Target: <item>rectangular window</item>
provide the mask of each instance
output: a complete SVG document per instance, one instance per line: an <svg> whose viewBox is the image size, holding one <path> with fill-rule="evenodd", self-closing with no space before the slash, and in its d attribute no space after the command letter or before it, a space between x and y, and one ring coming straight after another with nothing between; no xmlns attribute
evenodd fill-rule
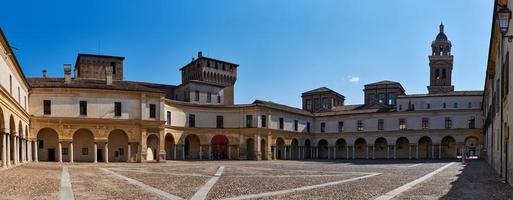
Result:
<svg viewBox="0 0 513 200"><path fill-rule="evenodd" d="M246 115L246 128L252 128L253 122L253 115Z"/></svg>
<svg viewBox="0 0 513 200"><path fill-rule="evenodd" d="M388 93L389 105L396 105L396 97L397 97L396 93Z"/></svg>
<svg viewBox="0 0 513 200"><path fill-rule="evenodd" d="M294 130L297 131L298 131L298 120L294 120Z"/></svg>
<svg viewBox="0 0 513 200"><path fill-rule="evenodd" d="M310 122L307 122L307 128L306 126L307 129L308 134L310 131Z"/></svg>
<svg viewBox="0 0 513 200"><path fill-rule="evenodd" d="M427 118L422 118L422 129L428 129L429 127L429 119Z"/></svg>
<svg viewBox="0 0 513 200"><path fill-rule="evenodd" d="M445 120L445 128L447 129L451 129L452 127L452 121L450 117L446 117Z"/></svg>
<svg viewBox="0 0 513 200"><path fill-rule="evenodd" d="M379 93L378 96L378 102L381 103L385 103L385 93Z"/></svg>
<svg viewBox="0 0 513 200"><path fill-rule="evenodd" d="M222 116L216 116L216 123L217 121L216 125L216 128L223 128L224 122L224 117Z"/></svg>
<svg viewBox="0 0 513 200"><path fill-rule="evenodd" d="M68 148L62 148L62 154L64 155L68 155Z"/></svg>
<svg viewBox="0 0 513 200"><path fill-rule="evenodd" d="M458 108L458 103L455 102L453 107L456 108Z"/></svg>
<svg viewBox="0 0 513 200"><path fill-rule="evenodd" d="M9 75L9 88L10 86L9 91L12 96L12 75Z"/></svg>
<svg viewBox="0 0 513 200"><path fill-rule="evenodd" d="M82 153L81 151L82 155L88 155L88 148L82 148Z"/></svg>
<svg viewBox="0 0 513 200"><path fill-rule="evenodd" d="M338 124L338 130L339 132L343 132L344 130L344 122L343 121L339 121Z"/></svg>
<svg viewBox="0 0 513 200"><path fill-rule="evenodd" d="M326 123L325 122L321 122L320 125L320 132L322 133L326 132Z"/></svg>
<svg viewBox="0 0 513 200"><path fill-rule="evenodd" d="M357 120L357 131L363 131L364 129L364 127L363 120Z"/></svg>
<svg viewBox="0 0 513 200"><path fill-rule="evenodd" d="M468 108L472 108L472 103L470 102L468 102Z"/></svg>
<svg viewBox="0 0 513 200"><path fill-rule="evenodd" d="M171 111L167 111L166 114L166 123L167 125L171 125Z"/></svg>
<svg viewBox="0 0 513 200"><path fill-rule="evenodd" d="M80 115L85 116L87 115L87 101L80 101Z"/></svg>
<svg viewBox="0 0 513 200"><path fill-rule="evenodd" d="M44 115L51 115L51 100L44 100L43 102L44 106L43 104L44 110L43 108Z"/></svg>
<svg viewBox="0 0 513 200"><path fill-rule="evenodd" d="M284 129L284 119L283 118L279 118L279 129Z"/></svg>
<svg viewBox="0 0 513 200"><path fill-rule="evenodd" d="M44 149L44 140L38 140L38 148L40 149Z"/></svg>
<svg viewBox="0 0 513 200"><path fill-rule="evenodd" d="M443 106L441 107L446 108L446 103L443 103Z"/></svg>
<svg viewBox="0 0 513 200"><path fill-rule="evenodd" d="M189 114L189 127L195 127L195 115L193 114Z"/></svg>
<svg viewBox="0 0 513 200"><path fill-rule="evenodd" d="M115 112L115 116L119 116L117 117L121 116L122 110L122 106L121 102L115 102L115 106L114 110Z"/></svg>
<svg viewBox="0 0 513 200"><path fill-rule="evenodd" d="M427 105L427 109L430 109L431 107L429 103Z"/></svg>
<svg viewBox="0 0 513 200"><path fill-rule="evenodd" d="M156 104L150 104L150 110L149 117L152 118L156 118Z"/></svg>
<svg viewBox="0 0 513 200"><path fill-rule="evenodd" d="M267 122L266 115L262 115L261 118L261 127L264 127L262 128L266 127Z"/></svg>
<svg viewBox="0 0 513 200"><path fill-rule="evenodd" d="M407 123L406 125L406 120L401 118L400 120L399 118L399 129L402 130L406 130L407 126L406 127Z"/></svg>
<svg viewBox="0 0 513 200"><path fill-rule="evenodd" d="M197 89L195 92L195 101L199 101L199 92Z"/></svg>
<svg viewBox="0 0 513 200"><path fill-rule="evenodd" d="M384 119L378 119L378 130L384 130Z"/></svg>
<svg viewBox="0 0 513 200"><path fill-rule="evenodd" d="M221 103L221 96L219 94L217 97L217 103Z"/></svg>
<svg viewBox="0 0 513 200"><path fill-rule="evenodd" d="M207 103L211 103L212 99L212 94L213 93L209 92L207 94Z"/></svg>
<svg viewBox="0 0 513 200"><path fill-rule="evenodd" d="M468 125L469 129L474 129L475 127L475 121L476 121L474 116L473 116L469 118Z"/></svg>
<svg viewBox="0 0 513 200"><path fill-rule="evenodd" d="M311 100L309 99L307 99L305 105L306 103L305 107L307 111L308 109L310 111L312 107L311 102Z"/></svg>

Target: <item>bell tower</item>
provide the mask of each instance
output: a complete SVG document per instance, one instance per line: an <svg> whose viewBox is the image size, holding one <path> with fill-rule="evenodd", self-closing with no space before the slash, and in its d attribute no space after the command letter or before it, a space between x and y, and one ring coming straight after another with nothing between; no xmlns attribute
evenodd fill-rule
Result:
<svg viewBox="0 0 513 200"><path fill-rule="evenodd" d="M435 39L431 45L432 49L432 53L429 57L430 73L430 85L427 87L430 94L449 93L454 91L454 87L452 83L453 56L451 54L451 43L448 39L444 32L444 25L440 24L439 28L439 32Z"/></svg>

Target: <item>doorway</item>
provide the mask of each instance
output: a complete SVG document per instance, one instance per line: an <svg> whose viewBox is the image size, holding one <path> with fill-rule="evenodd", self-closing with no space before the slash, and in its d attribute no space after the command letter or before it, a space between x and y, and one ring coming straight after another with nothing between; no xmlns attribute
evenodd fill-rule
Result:
<svg viewBox="0 0 513 200"><path fill-rule="evenodd" d="M101 155L103 155L102 151L103 153L102 149L97 149L96 155L98 163L99 162L103 162L103 156Z"/></svg>
<svg viewBox="0 0 513 200"><path fill-rule="evenodd" d="M48 149L48 161L56 161L55 158L55 149Z"/></svg>

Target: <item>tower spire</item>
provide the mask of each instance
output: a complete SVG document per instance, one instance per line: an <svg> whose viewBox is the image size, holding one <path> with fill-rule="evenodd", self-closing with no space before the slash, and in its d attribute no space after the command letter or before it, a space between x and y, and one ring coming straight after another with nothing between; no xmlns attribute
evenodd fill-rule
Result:
<svg viewBox="0 0 513 200"><path fill-rule="evenodd" d="M442 21L439 27L440 27L440 33L443 33L444 31L444 26Z"/></svg>

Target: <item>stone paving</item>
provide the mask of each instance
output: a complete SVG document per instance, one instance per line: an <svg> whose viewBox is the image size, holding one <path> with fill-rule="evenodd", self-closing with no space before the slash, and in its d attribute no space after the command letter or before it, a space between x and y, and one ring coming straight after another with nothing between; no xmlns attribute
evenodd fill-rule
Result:
<svg viewBox="0 0 513 200"><path fill-rule="evenodd" d="M484 161L476 160L464 165L456 161L406 161L358 160L349 162L291 161L171 161L164 163L80 163L70 164L48 163L30 163L8 169L0 170L0 199L59 199L60 184L63 166L67 166L73 193L75 199L278 199L375 199L409 184L408 188L394 195L394 199L513 199L513 189L500 181ZM429 174L437 170L441 171L420 182L419 178ZM412 181L420 183L412 185ZM445 166L444 170L438 170Z"/></svg>

